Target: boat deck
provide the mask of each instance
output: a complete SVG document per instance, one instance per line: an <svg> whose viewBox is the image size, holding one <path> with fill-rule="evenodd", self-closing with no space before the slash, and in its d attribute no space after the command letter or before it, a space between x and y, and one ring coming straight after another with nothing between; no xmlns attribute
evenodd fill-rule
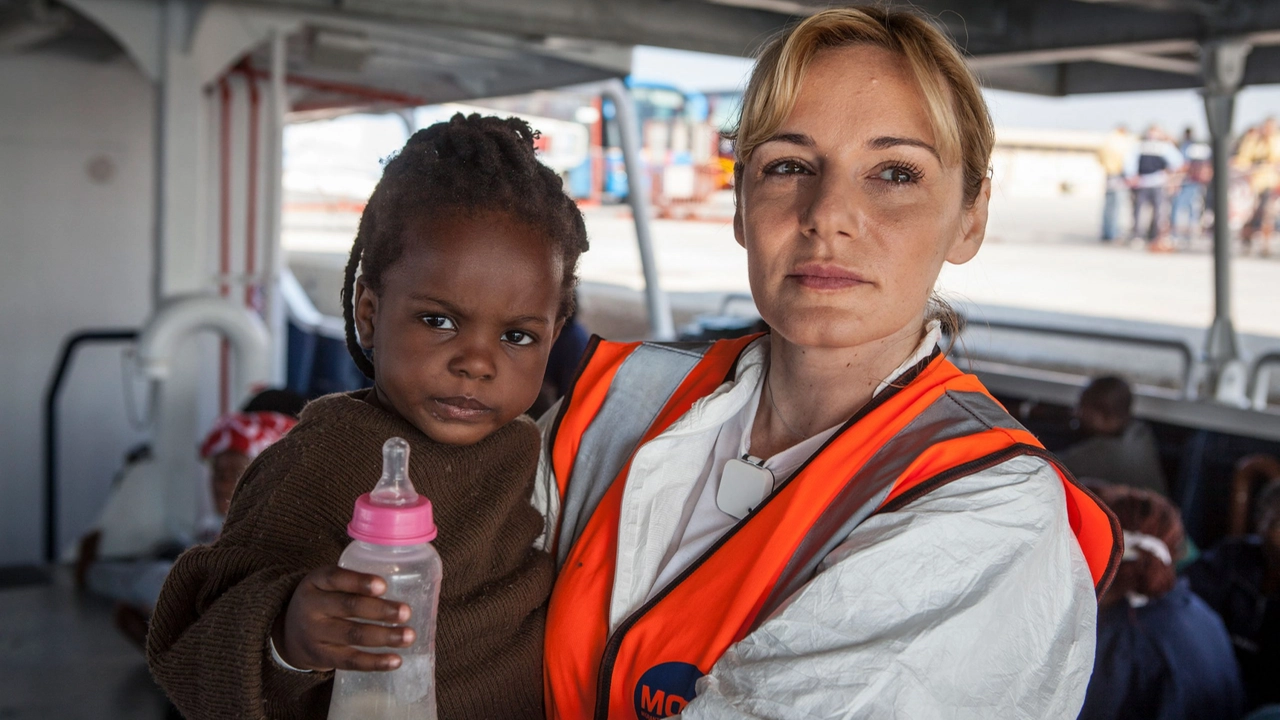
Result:
<svg viewBox="0 0 1280 720"><path fill-rule="evenodd" d="M8 571L0 579L0 720L163 720L177 717L148 673L142 652L121 635L112 624L112 603L76 591L68 568L56 567L43 574L26 569L20 572Z"/></svg>

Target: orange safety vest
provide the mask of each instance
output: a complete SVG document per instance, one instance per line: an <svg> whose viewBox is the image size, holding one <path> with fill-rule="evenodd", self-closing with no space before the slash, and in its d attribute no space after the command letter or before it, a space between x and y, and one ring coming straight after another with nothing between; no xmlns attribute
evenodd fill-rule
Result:
<svg viewBox="0 0 1280 720"><path fill-rule="evenodd" d="M821 560L870 514L896 510L938 487L1025 454L1049 459L1063 480L1069 521L1100 593L1112 579L1122 551L1118 522L973 377L960 371L937 351L871 400L830 441L679 576L609 633L609 609L613 587L621 500L635 449L659 435L701 398L735 376L737 359L756 336L705 344L612 343L593 338L573 389L564 400L550 434L551 460L561 499L561 520L554 551L560 569L547 616L544 674L548 718L561 719L604 718L650 720L679 713L694 696L694 685L731 645L748 635L813 577Z"/></svg>

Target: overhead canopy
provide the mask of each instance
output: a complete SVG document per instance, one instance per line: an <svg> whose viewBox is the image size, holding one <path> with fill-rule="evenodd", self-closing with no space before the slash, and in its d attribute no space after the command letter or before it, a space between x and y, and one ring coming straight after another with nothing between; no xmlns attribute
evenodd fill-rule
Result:
<svg viewBox="0 0 1280 720"><path fill-rule="evenodd" d="M910 4L936 17L960 40L991 87L1050 95L1200 87L1198 48L1204 40L1239 37L1253 44L1244 84L1280 83L1280 1L1259 0L917 0ZM331 0L262 0L258 3L337 12L348 17L421 23L437 27L502 34L543 50L590 39L624 46L642 44L735 55L750 55L764 39L795 19L830 5L826 0L589 0L473 0L345 0L336 6Z"/></svg>
<svg viewBox="0 0 1280 720"><path fill-rule="evenodd" d="M750 55L767 37L796 19L830 5L822 0L470 0L258 0L249 7L304 13L313 19L306 32L290 38L288 52L295 107L309 109L339 106L392 107L509 94L624 75L629 69L629 46L643 44L733 55ZM1199 47L1213 39L1241 39L1253 46L1242 84L1280 83L1280 3L1273 0L917 0L910 4L937 18L960 40L989 87L1050 95L1201 87ZM0 52L43 47L92 53L93 32L53 1L0 0Z"/></svg>
<svg viewBox="0 0 1280 720"><path fill-rule="evenodd" d="M630 48L607 42L540 37L519 37L472 29L417 27L398 27L393 23L337 16L308 23L306 31L288 38L287 47L291 103L294 113L322 113L356 105L364 109L416 106L524 93L549 87L569 85L625 76L630 70ZM263 47L249 61L256 68L267 68L269 49Z"/></svg>
<svg viewBox="0 0 1280 720"><path fill-rule="evenodd" d="M270 0L242 7L292 20L302 30L288 34L286 49L290 105L294 112L313 115L356 110L382 110L513 94L625 76L630 70L630 47L602 39L492 32L493 23L479 20L466 27L442 25L416 13L403 13L392 7L373 12L358 8L335 9L335 4ZM0 53L56 53L104 63L126 54L127 48L95 19L80 12L76 0L0 0ZM236 70L266 75L269 67L269 46L260 45Z"/></svg>

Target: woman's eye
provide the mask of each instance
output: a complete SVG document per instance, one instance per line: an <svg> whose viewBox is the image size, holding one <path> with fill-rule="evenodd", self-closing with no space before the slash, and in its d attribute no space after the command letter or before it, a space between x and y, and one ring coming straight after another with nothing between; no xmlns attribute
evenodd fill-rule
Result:
<svg viewBox="0 0 1280 720"><path fill-rule="evenodd" d="M527 345L532 344L535 340L533 336L527 333L520 331L509 331L503 334L503 341L516 345Z"/></svg>
<svg viewBox="0 0 1280 720"><path fill-rule="evenodd" d="M792 160L780 160L769 164L764 169L764 173L768 175L795 175L809 172L807 168L799 162Z"/></svg>
<svg viewBox="0 0 1280 720"><path fill-rule="evenodd" d="M422 316L422 321L430 328L438 330L452 330L456 329L456 325L453 320L444 316L432 315Z"/></svg>
<svg viewBox="0 0 1280 720"><path fill-rule="evenodd" d="M886 181L893 184L906 184L916 181L915 175L908 170L900 167L891 167L883 170L877 175L878 179Z"/></svg>

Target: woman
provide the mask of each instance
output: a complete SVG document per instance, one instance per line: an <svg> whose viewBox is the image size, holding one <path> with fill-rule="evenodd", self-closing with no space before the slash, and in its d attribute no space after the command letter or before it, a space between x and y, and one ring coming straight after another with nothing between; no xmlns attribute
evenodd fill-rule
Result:
<svg viewBox="0 0 1280 720"><path fill-rule="evenodd" d="M964 263L976 254L985 230L993 133L979 89L955 47L931 25L911 14L875 9L835 9L816 14L767 46L752 73L738 129L735 237L746 249L753 296L771 334L699 347L593 343L572 392L543 419L546 448L535 499L549 518L547 539L561 568L549 608L545 658L548 714L556 718L757 717L1073 717L1081 705L1093 661L1096 584L1104 584L1116 561L1110 518L979 385L938 355L939 321L931 319L930 294L943 262Z"/></svg>
<svg viewBox="0 0 1280 720"><path fill-rule="evenodd" d="M1097 656L1080 720L1120 720L1126 718L1150 718L1154 720L1234 720L1242 715L1244 692L1224 620L1192 591L1186 579L1178 580L1175 568L1184 548L1184 531L1177 509L1159 494L1146 490L1116 485L1102 487L1098 494L1119 519L1123 531L1124 556L1114 582L1100 601Z"/></svg>

